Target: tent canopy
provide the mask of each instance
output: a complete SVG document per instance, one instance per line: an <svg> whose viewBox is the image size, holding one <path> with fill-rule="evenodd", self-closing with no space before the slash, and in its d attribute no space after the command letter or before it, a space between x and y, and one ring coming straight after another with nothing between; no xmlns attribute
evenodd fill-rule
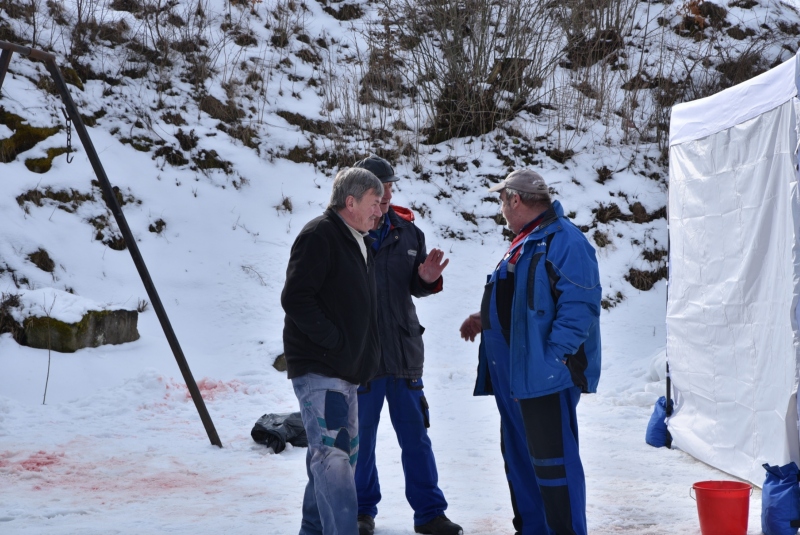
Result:
<svg viewBox="0 0 800 535"><path fill-rule="evenodd" d="M798 56L763 74L712 96L673 107L671 119L669 160L670 170L668 214L670 247L667 316L667 352L676 404L668 423L674 445L699 459L726 472L761 485L765 474L761 465L800 462L797 419L798 349L798 326L796 312L800 290L800 201L798 194L797 150Z"/></svg>

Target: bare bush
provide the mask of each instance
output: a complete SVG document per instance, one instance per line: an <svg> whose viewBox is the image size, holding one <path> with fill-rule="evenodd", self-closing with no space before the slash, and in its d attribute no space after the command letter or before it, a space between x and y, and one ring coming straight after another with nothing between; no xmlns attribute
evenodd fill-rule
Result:
<svg viewBox="0 0 800 535"><path fill-rule="evenodd" d="M428 121L427 142L435 143L454 137L483 134L492 130L496 124L514 115L534 97L563 54L561 33L551 11L542 3L519 0L488 2L481 0L383 0L383 11L404 63L407 86L418 88Z"/></svg>
<svg viewBox="0 0 800 535"><path fill-rule="evenodd" d="M623 36L628 34L633 22L633 15L637 2L630 0L563 0L553 3L555 15L567 39L566 52L567 66L571 68L591 66L616 54L624 45Z"/></svg>

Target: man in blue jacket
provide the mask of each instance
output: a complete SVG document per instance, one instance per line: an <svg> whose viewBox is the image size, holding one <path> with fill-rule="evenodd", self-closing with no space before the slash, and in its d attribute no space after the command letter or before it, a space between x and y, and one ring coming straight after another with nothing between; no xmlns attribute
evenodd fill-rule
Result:
<svg viewBox="0 0 800 535"><path fill-rule="evenodd" d="M401 450L401 459L404 472L406 497L414 512L415 533L435 535L460 535L461 527L449 520L444 513L447 503L438 485L438 474L430 440L426 429L429 425L428 405L423 392L423 329L418 320L412 297L424 297L441 291L443 284L441 274L448 262L440 249L433 249L427 254L424 235L413 223L414 215L409 209L391 205L393 183L398 180L391 165L382 158L372 156L353 164L357 168L368 169L383 182L383 195L380 206L382 215L376 222L371 232L378 297L378 327L381 349L381 358L376 378L358 389L359 456L355 474L358 502L359 535L372 535L381 493L375 461L375 444L380 416L385 398Z"/></svg>
<svg viewBox="0 0 800 535"><path fill-rule="evenodd" d="M469 316L461 326L461 337L472 342L480 332L479 361L475 395L494 395L501 417L501 451L504 458L514 514L513 525L518 535L583 535L587 534L585 477L579 453L576 409L581 393L596 392L600 371L600 343L599 320L601 292L598 267L594 250L580 230L566 218L559 201L551 202L549 190L540 174L530 170L516 170L489 191L500 192L501 211L515 237L486 284L480 312Z"/></svg>

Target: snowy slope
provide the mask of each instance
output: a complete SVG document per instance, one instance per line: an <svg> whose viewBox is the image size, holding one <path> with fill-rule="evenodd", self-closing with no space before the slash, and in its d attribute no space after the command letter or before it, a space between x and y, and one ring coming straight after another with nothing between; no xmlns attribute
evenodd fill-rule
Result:
<svg viewBox="0 0 800 535"><path fill-rule="evenodd" d="M304 449L290 447L278 456L249 438L253 423L264 413L297 410L290 382L270 365L282 350L280 294L290 245L303 224L324 210L336 165L288 156L298 146L307 154L335 149L333 140L288 123L284 110L320 121L334 96L309 81L360 76L360 66L347 59L366 47L357 27L365 21L339 22L314 1L289 11L289 2L255 3L254 12L208 1L209 47L217 52L207 93L226 103L226 85L262 66L262 85L239 83L243 124L254 129L258 140L247 143L223 131L233 127L202 110L178 63L138 79L119 74L144 65L109 41L90 61L93 70L123 79L118 86L96 78L70 88L84 116L98 116L90 135L109 177L128 201L123 208L224 446L211 447L151 306L139 315L139 341L64 354L19 347L9 334L0 335L0 533L297 533L305 480ZM430 246L442 248L450 259L443 293L417 301L426 343L425 385L432 415L431 434L449 514L469 534L509 534L511 511L499 448L499 420L493 399L472 397L477 347L458 338L460 321L478 308L484 279L508 245L495 218L499 207L485 190L493 180L525 162L541 171L567 210L597 246L607 310L602 315L603 371L598 394L583 397L579 410L592 534L699 533L695 504L688 494L692 482L729 477L677 451L657 450L644 444L644 431L655 400L663 393L664 279L647 291L636 290L625 277L633 269L656 272L664 264L666 184L657 141L630 134L645 116L644 105L628 120L613 114L588 123L573 145L577 154L562 164L546 156L540 136L554 136L552 115L525 113L495 133L420 147L416 156L398 160L395 203L413 207ZM107 216L88 158L75 139L75 161L57 155L49 172L31 173L24 162L67 144L58 100L40 87L41 66L15 56L0 95L0 106L36 126L62 126L62 130L0 168L0 293L22 295L32 309L39 305L55 317L64 317L87 303L131 309L148 298L129 255L104 245L91 221ZM376 524L380 535L412 534L412 513L404 498L398 447L389 424L379 431L378 460L384 494ZM668 32L657 35L659 15L677 24L680 5L641 3L629 63L658 38L682 45L693 40ZM729 19L745 29L799 18L780 2L730 8ZM69 32L42 14L37 39L65 59ZM282 20L302 26L310 44L293 37L284 48L269 45ZM217 31L227 21L254 35L258 44L245 49ZM16 200L33 191L77 191L74 202ZM0 26L31 39L31 21L4 10ZM27 257L41 247L57 265L51 274L38 269ZM352 156L375 149L368 137L341 138ZM126 11L108 9L104 21L137 27L139 19ZM752 496L748 534L760 533L760 491ZM197 169L197 160L213 151L230 169ZM161 147L179 149L189 162L172 166ZM297 59L305 48L325 59L318 64ZM747 47L721 32L716 45ZM193 130L197 146L182 150L181 141ZM664 46L658 58L643 60L662 73ZM778 46L764 54L772 59L790 54ZM13 129L0 124L0 139L11 137ZM396 135L413 143L414 131L399 131ZM375 16L375 6L360 2L367 16ZM158 91L156 81L170 80L171 89ZM178 4L184 19L190 19L189 4ZM102 236L113 237L117 229L112 221ZM160 233L148 230L160 220L166 225ZM186 123L176 125L168 114L179 114ZM633 217L636 203L645 216ZM603 181L597 170L612 171ZM147 151L134 149L137 138Z"/></svg>

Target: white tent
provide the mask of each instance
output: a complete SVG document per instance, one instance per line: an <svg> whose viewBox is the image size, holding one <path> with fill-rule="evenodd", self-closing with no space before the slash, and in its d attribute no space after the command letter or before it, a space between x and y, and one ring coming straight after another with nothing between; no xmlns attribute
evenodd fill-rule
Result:
<svg viewBox="0 0 800 535"><path fill-rule="evenodd" d="M797 400L799 342L797 307L800 294L800 199L798 189L798 92L800 57L796 57L759 76L707 98L674 106L671 117L669 162L670 168L668 216L670 246L667 315L667 353L676 405L668 424L675 446L706 463L760 486L766 477L762 464L781 465L794 461L800 464Z"/></svg>

